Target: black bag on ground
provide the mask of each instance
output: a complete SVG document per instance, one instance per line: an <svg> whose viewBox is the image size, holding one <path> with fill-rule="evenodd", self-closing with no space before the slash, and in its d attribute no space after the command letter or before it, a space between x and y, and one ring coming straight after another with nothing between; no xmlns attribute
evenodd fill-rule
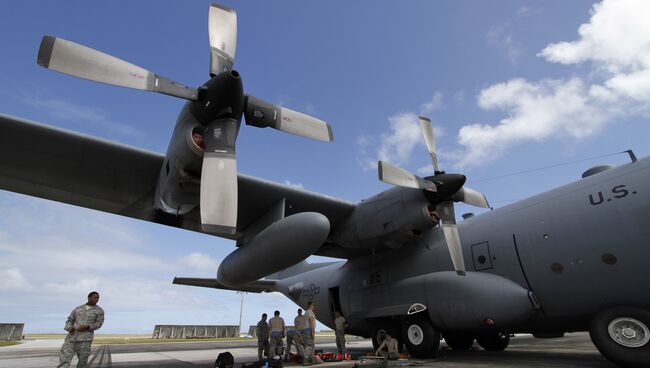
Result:
<svg viewBox="0 0 650 368"><path fill-rule="evenodd" d="M214 364L214 368L233 368L234 364L234 359L233 355L229 352L225 352L219 354Z"/></svg>
<svg viewBox="0 0 650 368"><path fill-rule="evenodd" d="M268 359L268 364L269 368L281 368L283 367L282 358L276 359L270 358L272 359Z"/></svg>

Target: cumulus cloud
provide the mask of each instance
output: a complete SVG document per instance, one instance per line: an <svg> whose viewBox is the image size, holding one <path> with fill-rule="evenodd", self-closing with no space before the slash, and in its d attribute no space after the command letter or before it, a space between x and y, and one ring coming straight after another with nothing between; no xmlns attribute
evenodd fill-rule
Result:
<svg viewBox="0 0 650 368"><path fill-rule="evenodd" d="M381 133L379 137L368 135L362 136L357 139L357 145L360 153L358 161L364 170L373 170L377 168L377 161L387 161L391 163L399 165L408 162L415 147L419 145L426 146L420 129L418 115L414 112L403 112L388 117L388 121L390 130L388 133ZM443 94L437 91L430 100L420 106L420 115L427 115L443 106L442 102ZM442 133L438 128L434 128L437 136Z"/></svg>
<svg viewBox="0 0 650 368"><path fill-rule="evenodd" d="M440 109L443 106L442 99L443 96L441 92L436 92L430 101L421 105L420 108L420 115L427 115L431 113L436 110Z"/></svg>
<svg viewBox="0 0 650 368"><path fill-rule="evenodd" d="M298 189L304 189L304 187L302 183L296 183L289 181L291 180L286 180L285 179L284 184Z"/></svg>
<svg viewBox="0 0 650 368"><path fill-rule="evenodd" d="M502 25L493 27L489 30L486 36L487 43L492 46L502 50L507 56L511 64L516 64L520 57L521 53L520 48L515 40L514 34L509 23L507 23Z"/></svg>
<svg viewBox="0 0 650 368"><path fill-rule="evenodd" d="M29 97L20 99L26 104L45 111L54 118L78 123L93 124L114 133L129 137L138 137L143 136L141 132L132 126L112 121L109 113L101 109L82 105L68 101L52 98Z"/></svg>
<svg viewBox="0 0 650 368"><path fill-rule="evenodd" d="M21 291L26 290L30 290L32 287L24 276L19 268L14 267L3 270L0 270L0 290L6 291L11 290L17 290Z"/></svg>
<svg viewBox="0 0 650 368"><path fill-rule="evenodd" d="M211 270L215 272L219 266L220 262L213 258L209 255L202 253L198 252L194 252L181 258L181 263L186 266L194 269L205 270Z"/></svg>
<svg viewBox="0 0 650 368"><path fill-rule="evenodd" d="M578 28L579 39L575 41L551 43L537 55L551 62L565 64L591 63L593 82L576 77L564 79L547 79L533 82L522 79L515 79L493 85L481 91L478 97L478 104L482 109L503 111L506 117L495 124L474 123L460 128L457 141L464 147L464 156L457 162L460 167L482 164L495 158L502 152L516 144L528 141L537 141L552 137L569 137L580 138L599 132L606 123L635 114L647 114L650 110L650 25L645 16L650 10L650 3L643 1L616 1L606 0L593 6L591 20Z"/></svg>

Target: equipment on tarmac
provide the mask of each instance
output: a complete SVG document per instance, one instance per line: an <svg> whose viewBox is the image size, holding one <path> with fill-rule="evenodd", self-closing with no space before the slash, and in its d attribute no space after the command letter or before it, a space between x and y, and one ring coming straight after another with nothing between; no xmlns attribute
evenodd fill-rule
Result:
<svg viewBox="0 0 650 368"><path fill-rule="evenodd" d="M234 359L233 355L229 352L224 352L219 354L218 353L217 359L216 359L214 364L214 368L233 368L234 364Z"/></svg>

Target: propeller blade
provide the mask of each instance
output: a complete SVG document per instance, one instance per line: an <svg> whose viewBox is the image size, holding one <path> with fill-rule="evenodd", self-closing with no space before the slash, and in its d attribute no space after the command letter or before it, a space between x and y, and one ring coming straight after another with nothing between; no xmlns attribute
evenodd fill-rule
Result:
<svg viewBox="0 0 650 368"><path fill-rule="evenodd" d="M45 68L81 78L112 85L161 93L189 100L197 100L197 90L183 85L118 58L70 41L50 36L44 36L39 49L37 63Z"/></svg>
<svg viewBox="0 0 650 368"><path fill-rule="evenodd" d="M437 187L434 183L417 176L399 167L383 161L378 161L378 172L379 180L386 183L402 187L430 190L431 191L437 191Z"/></svg>
<svg viewBox="0 0 650 368"><path fill-rule="evenodd" d="M246 124L258 127L270 127L288 133L317 140L326 141L333 141L333 134L331 126L327 123L321 120L296 111L274 105L247 94L245 112Z"/></svg>
<svg viewBox="0 0 650 368"><path fill-rule="evenodd" d="M433 129L431 120L425 117L420 116L419 119L420 127L426 143L429 153L430 153L435 172L439 172L436 149L435 141L435 137Z"/></svg>
<svg viewBox="0 0 650 368"><path fill-rule="evenodd" d="M236 230L238 201L237 166L234 145L237 131L236 120L231 120L224 122L219 120L207 126L204 136L205 151L202 166L200 196L200 209L202 228L205 232L221 234L234 234Z"/></svg>
<svg viewBox="0 0 650 368"><path fill-rule="evenodd" d="M442 228L454 268L459 275L465 274L465 267L461 244L457 226L456 224L444 224L444 222L441 226Z"/></svg>
<svg viewBox="0 0 650 368"><path fill-rule="evenodd" d="M473 206L485 208L489 208L488 202L485 196L481 193L473 189L463 186L454 196L454 201L460 201Z"/></svg>
<svg viewBox="0 0 650 368"><path fill-rule="evenodd" d="M222 72L231 70L234 62L236 50L237 36L237 15L234 10L218 4L210 4L208 24L209 30L209 39L211 52L210 73L212 77Z"/></svg>
<svg viewBox="0 0 650 368"><path fill-rule="evenodd" d="M441 226L448 248L454 268L459 275L464 275L466 271L460 238L456 224L454 207L453 202L445 202L437 207L437 211L440 216L442 221Z"/></svg>

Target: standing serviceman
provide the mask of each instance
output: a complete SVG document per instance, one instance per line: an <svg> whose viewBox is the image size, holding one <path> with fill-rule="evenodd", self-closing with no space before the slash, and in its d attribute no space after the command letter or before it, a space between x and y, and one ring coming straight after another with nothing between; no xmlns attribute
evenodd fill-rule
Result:
<svg viewBox="0 0 650 368"><path fill-rule="evenodd" d="M56 368L65 368L69 367L73 357L76 354L78 358L77 368L82 368L86 367L91 351L91 346L94 335L94 331L100 328L104 321L104 312L102 308L96 305L99 299L99 293L95 291L88 294L87 303L76 307L70 314L67 319L64 329L68 332L63 345L60 351L60 363Z"/></svg>
<svg viewBox="0 0 650 368"><path fill-rule="evenodd" d="M315 333L316 319L314 311L315 311L316 307L314 303L310 301L308 305L306 313L308 328L309 332L304 335L307 335L303 337L305 342L305 356L303 360L303 365L309 365L317 363L314 358L315 342Z"/></svg>
<svg viewBox="0 0 650 368"><path fill-rule="evenodd" d="M297 351L302 360L304 361L305 355L305 337L309 332L307 316L302 315L303 311L300 307L297 311L297 315L294 320L295 334L293 338L296 343Z"/></svg>
<svg viewBox="0 0 650 368"><path fill-rule="evenodd" d="M347 323L345 319L338 310L335 313L335 328L336 344L339 354L346 354L346 350L345 343L346 345L345 336L345 330L347 326Z"/></svg>
<svg viewBox="0 0 650 368"><path fill-rule="evenodd" d="M269 334L270 330L269 326L267 322L267 313L263 313L261 318L256 327L256 333L258 341L258 359L260 362L264 361L264 356L269 356Z"/></svg>
<svg viewBox="0 0 650 368"><path fill-rule="evenodd" d="M270 332L270 353L269 358L282 357L283 343L284 334L285 328L285 324L284 319L280 317L280 313L277 309L274 313L274 317L269 320Z"/></svg>

